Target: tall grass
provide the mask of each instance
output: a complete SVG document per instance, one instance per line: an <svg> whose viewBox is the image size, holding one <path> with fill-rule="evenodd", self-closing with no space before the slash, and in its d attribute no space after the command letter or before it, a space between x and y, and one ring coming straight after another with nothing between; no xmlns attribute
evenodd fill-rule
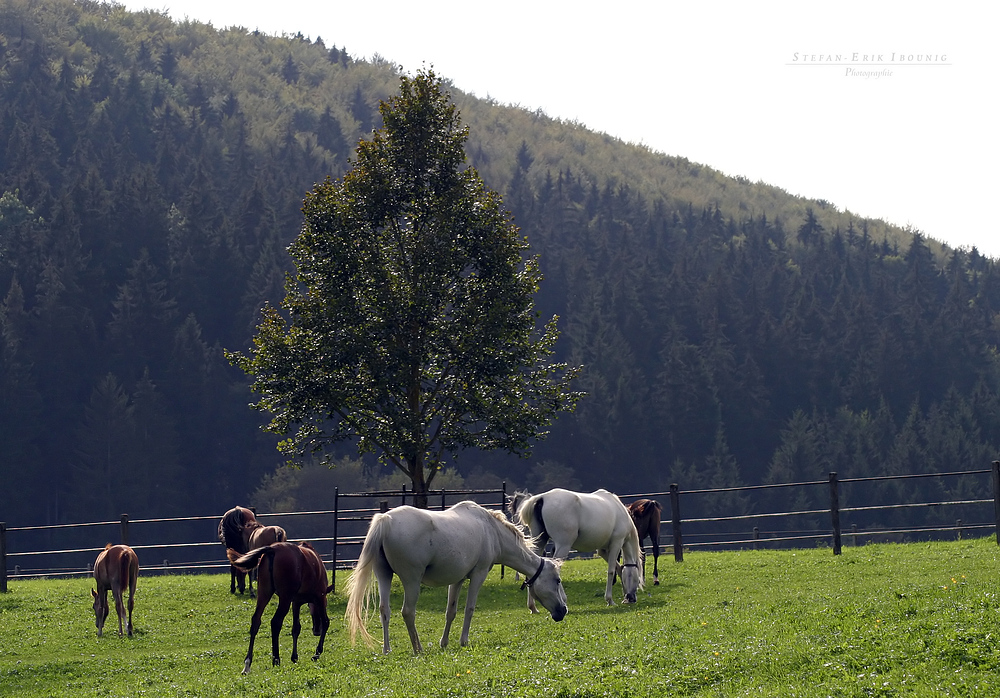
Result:
<svg viewBox="0 0 1000 698"><path fill-rule="evenodd" d="M18 696L506 696L995 696L1000 694L1000 599L997 588L998 548L993 538L972 541L874 545L847 549L837 558L827 549L785 551L691 552L680 565L664 559L660 587L648 587L635 607L603 605L604 563L594 560L570 560L562 570L571 612L561 624L526 612L524 594L510 576L502 581L495 568L480 597L468 648L459 648L457 626L446 651L436 646L444 623L445 590L425 589L418 604L417 623L426 653L413 658L401 617L398 584L393 597L390 656L362 645L350 647L342 619L345 604L342 595L331 596L332 629L319 662L308 660L316 646L305 617L298 665L290 664L290 619L280 639L282 665L270 666L270 606L258 638L252 674L240 676L254 602L228 594L228 576L141 576L135 608L135 638L96 637L87 579L15 581L0 599L0 696ZM376 618L371 629L380 638Z"/></svg>

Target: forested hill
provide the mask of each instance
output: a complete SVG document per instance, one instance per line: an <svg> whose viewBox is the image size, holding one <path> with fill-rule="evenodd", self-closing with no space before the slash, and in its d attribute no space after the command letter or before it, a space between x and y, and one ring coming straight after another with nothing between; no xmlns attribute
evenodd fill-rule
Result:
<svg viewBox="0 0 1000 698"><path fill-rule="evenodd" d="M377 103L397 90L399 73L389 62L354 60L342 45L349 37L274 36L172 20L158 12L130 13L113 4L59 0L3 0L0 14L0 521L27 523L215 512L243 502L280 463L273 436L260 432L244 375L227 365L221 349L247 349L264 299L280 302L289 261L285 248L300 228L303 196L317 181L342 175L358 140L378 125ZM1000 369L997 358L1000 276L995 262L973 251L952 251L917 234L788 195L777 187L729 177L681 158L664 156L547 116L454 93L469 132L468 158L507 204L540 259L546 277L537 299L542 318L560 315L560 357L586 367L579 386L589 393L574 415L562 417L530 461L468 452L455 465L467 482L648 491L678 481L689 487L816 479L835 469L844 477L985 467L1000 446Z"/></svg>

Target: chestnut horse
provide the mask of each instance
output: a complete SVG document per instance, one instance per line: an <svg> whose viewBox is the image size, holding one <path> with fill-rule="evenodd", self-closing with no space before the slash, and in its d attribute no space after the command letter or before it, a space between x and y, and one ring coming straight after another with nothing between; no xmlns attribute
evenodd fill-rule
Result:
<svg viewBox="0 0 1000 698"><path fill-rule="evenodd" d="M662 506L658 501L647 499L640 499L630 503L627 507L637 531L641 545L647 536L650 538L653 550L654 564L654 585L659 585L658 572L658 557L660 553L660 531Z"/></svg>
<svg viewBox="0 0 1000 698"><path fill-rule="evenodd" d="M298 662L297 642L301 629L299 617L301 605L308 604L313 623L313 634L320 638L313 660L318 660L322 652L329 623L327 611L327 595L334 587L327 585L326 569L315 549L307 542L296 544L281 541L268 546L257 548L243 555L230 548L227 553L232 564L247 572L254 570L266 559L267 563L266 571L259 575L257 602L251 623L249 648L245 660L243 674L250 674L255 639L259 629L263 612L273 595L278 595L278 606L271 621L272 664L277 667L280 663L278 640L284 619L291 606L293 614L291 662Z"/></svg>
<svg viewBox="0 0 1000 698"><path fill-rule="evenodd" d="M219 524L218 531L219 538L228 550L232 549L241 555L253 549L266 546L276 542L288 541L285 530L278 526L265 526L259 522L251 509L237 506L225 513ZM244 590L244 580L247 575L235 566L231 565L231 594L236 592L237 582L241 595ZM254 598L253 583L256 572L249 574L249 594Z"/></svg>
<svg viewBox="0 0 1000 698"><path fill-rule="evenodd" d="M102 637L104 624L110 612L107 595L110 589L114 598L119 624L119 636L123 636L123 622L125 618L126 608L123 598L124 589L128 588L127 617L126 630L129 637L133 636L132 614L139 567L137 556L133 549L126 545L112 545L108 543L98 556L94 566L94 575L97 588L92 590L93 602L98 637Z"/></svg>

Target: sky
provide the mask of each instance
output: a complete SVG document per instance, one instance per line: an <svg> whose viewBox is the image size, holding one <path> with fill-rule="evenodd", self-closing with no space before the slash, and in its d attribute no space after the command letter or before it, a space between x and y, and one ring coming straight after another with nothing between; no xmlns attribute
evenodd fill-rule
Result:
<svg viewBox="0 0 1000 698"><path fill-rule="evenodd" d="M152 9L222 28L238 26L275 35L301 33L364 60L378 55L411 73L429 66L460 90L574 122L665 154L680 156L724 172L775 185L792 194L827 200L841 209L914 229L954 247L977 247L981 253L1000 259L1000 216L988 212L1000 185L997 95L1000 52L994 41L996 25L988 3L959 0L951 2L852 0L805 2L798 0L623 0L599 3L588 0L508 0L492 3L449 0L384 0L380 2L215 0L124 0L127 9Z"/></svg>

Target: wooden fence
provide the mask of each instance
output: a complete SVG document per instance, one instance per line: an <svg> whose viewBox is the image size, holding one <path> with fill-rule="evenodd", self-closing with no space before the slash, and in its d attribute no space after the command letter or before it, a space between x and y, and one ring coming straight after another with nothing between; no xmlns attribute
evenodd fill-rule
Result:
<svg viewBox="0 0 1000 698"><path fill-rule="evenodd" d="M216 532L223 514L189 517L134 519L124 514L116 521L110 521L15 527L0 521L0 593L7 592L8 579L91 575L94 559L108 541L129 544L138 552L143 575L158 573L197 573L228 570L230 566ZM291 540L309 540L336 577L336 570L354 566L372 514L399 505L413 502L413 492L404 487L398 490L343 494L335 487L332 510L258 514L258 519L266 525L279 525L285 528ZM506 498L506 485L498 489L476 490L437 490L429 493L429 506L443 509L459 500L471 499L491 508L502 509ZM356 504L355 508L343 508L344 500Z"/></svg>
<svg viewBox="0 0 1000 698"><path fill-rule="evenodd" d="M860 478L840 478L832 471L826 480L682 491L676 483L668 491L642 495L649 498L669 497L669 518L665 517L663 525L670 527L672 550L675 560L682 561L684 548L712 547L723 548L756 548L763 544L782 544L808 542L819 544L829 543L834 555L841 554L845 535L854 546L860 540L894 540L934 537L950 532L960 538L964 532L997 533L1000 545L1000 461L994 461L990 469ZM829 507L789 511L748 513L728 516L682 518L681 494L688 500L701 496L734 494L788 488L803 490L827 489L829 500ZM842 486L859 487L869 484L925 479L975 478L983 480L990 475L991 487L980 482L980 490L989 497L857 506L841 506ZM944 509L948 507L961 507L978 515L976 520L955 519L953 524L909 525L893 527L884 526L861 528L855 523L845 532L842 517L867 513L912 510ZM823 530L789 531L772 531L762 536L759 526L754 526L743 535L707 533L684 538L681 527L739 522L747 524L802 516L809 517L828 517L829 527ZM627 501L630 495L621 497Z"/></svg>
<svg viewBox="0 0 1000 698"><path fill-rule="evenodd" d="M835 555L841 554L845 537L856 546L859 540L897 540L1000 531L1000 461L994 461L991 469L862 478L840 478L833 472L824 480L739 487L683 490L675 483L665 492L620 495L625 503L640 498L665 498L662 527L675 560L682 561L685 548L754 549L758 546L828 545ZM229 567L216 535L220 515L134 520L123 514L119 521L16 527L0 522L0 592L7 592L8 579L90 574L95 555L114 537L138 550L144 574L222 571ZM285 527L291 539L312 541L335 578L337 570L353 567L373 513L412 501L413 494L404 487L400 490L358 493L334 492L332 510L260 514L260 521ZM842 506L845 492L851 492L849 499L858 499L853 490L881 483L899 483L926 478L970 480L972 490L984 493L982 497L920 502ZM704 500L767 491L793 490L799 498L816 500L825 489L829 505L788 511L755 511L719 516L682 517L683 510L705 508ZM926 523L892 527L851 525L845 532L843 520L879 512L941 510L957 506L966 516L953 524ZM499 490L441 490L431 493L430 506L443 508L461 499L472 499L489 508L503 509L507 498L506 483ZM792 521L802 517L815 524L815 528L761 530L762 524Z"/></svg>

